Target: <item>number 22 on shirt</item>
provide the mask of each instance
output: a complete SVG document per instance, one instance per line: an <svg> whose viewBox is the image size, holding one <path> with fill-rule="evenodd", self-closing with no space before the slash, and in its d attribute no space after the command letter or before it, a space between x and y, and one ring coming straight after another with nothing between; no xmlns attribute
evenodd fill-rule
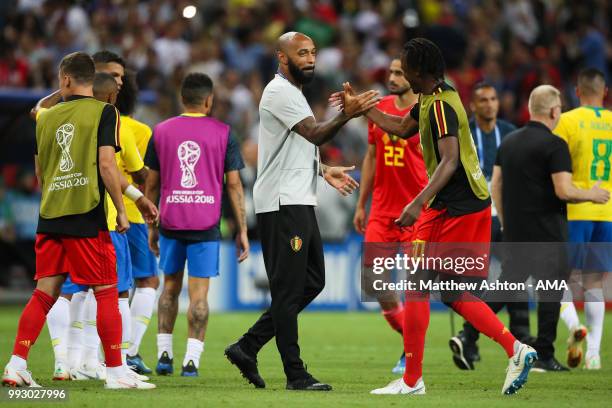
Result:
<svg viewBox="0 0 612 408"><path fill-rule="evenodd" d="M404 167L404 160L403 162L405 152L404 147L400 146L386 145L384 148L384 162L386 166Z"/></svg>

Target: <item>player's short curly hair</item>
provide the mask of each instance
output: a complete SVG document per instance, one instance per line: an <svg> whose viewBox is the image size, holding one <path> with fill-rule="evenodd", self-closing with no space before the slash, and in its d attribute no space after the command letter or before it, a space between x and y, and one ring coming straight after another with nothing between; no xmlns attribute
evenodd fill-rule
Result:
<svg viewBox="0 0 612 408"><path fill-rule="evenodd" d="M138 94L138 88L136 82L135 73L129 69L125 74L123 81L123 85L118 93L117 100L115 105L116 107L122 115L130 115L134 112L137 100Z"/></svg>
<svg viewBox="0 0 612 408"><path fill-rule="evenodd" d="M436 79L441 79L444 75L445 66L444 59L440 50L433 42L424 38L415 38L410 40L404 45L402 53L402 62L407 66L414 69L423 75L429 75Z"/></svg>

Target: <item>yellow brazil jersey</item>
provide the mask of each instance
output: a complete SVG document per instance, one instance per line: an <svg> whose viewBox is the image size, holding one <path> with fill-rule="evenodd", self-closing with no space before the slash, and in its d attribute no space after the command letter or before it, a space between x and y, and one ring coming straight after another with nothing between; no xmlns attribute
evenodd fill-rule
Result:
<svg viewBox="0 0 612 408"><path fill-rule="evenodd" d="M142 160L145 156L148 143L152 133L151 129L146 125L128 116L122 116L120 117L121 123L121 128L135 144L137 152L141 159L138 162L140 166L137 170L131 170L134 171L140 170L143 166ZM123 197L129 222L142 224L144 221L134 202L125 197ZM133 183L132 177L124 171L124 173L129 183ZM130 140L130 145L134 145Z"/></svg>
<svg viewBox="0 0 612 408"><path fill-rule="evenodd" d="M139 171L145 166L141 155L138 150L134 134L131 128L125 125L122 116L120 130L120 143L121 151L116 154L117 165L119 169L131 184L132 179L129 173ZM134 202L123 196L124 203L129 221L135 223L145 223ZM107 192L107 201L108 205L107 220L109 230L114 231L116 227L116 210Z"/></svg>
<svg viewBox="0 0 612 408"><path fill-rule="evenodd" d="M137 147L140 154L143 158L145 156L149 141L152 135L152 131L150 127L143 123L128 116L121 116L121 122L122 126L126 126L130 128L133 132Z"/></svg>
<svg viewBox="0 0 612 408"><path fill-rule="evenodd" d="M602 182L601 187L610 191L612 187L611 172L612 150L612 113L609 109L583 106L562 114L559 123L553 132L565 140L568 144L572 160L572 178L575 185L580 188L589 189L598 181ZM604 205L590 203L568 204L568 220L603 221L612 221L612 200Z"/></svg>

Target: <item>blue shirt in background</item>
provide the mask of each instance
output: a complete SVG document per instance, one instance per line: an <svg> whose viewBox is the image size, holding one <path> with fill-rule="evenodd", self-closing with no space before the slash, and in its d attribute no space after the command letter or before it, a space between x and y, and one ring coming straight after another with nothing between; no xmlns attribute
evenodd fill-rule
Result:
<svg viewBox="0 0 612 408"><path fill-rule="evenodd" d="M497 152L499 145L505 136L516 129L514 125L506 121L497 118L496 125L497 130L499 133L499 143L497 142L496 129L488 133L481 130L480 132L481 138L480 144L478 138L478 131L475 119L471 119L469 123L470 128L482 170L488 182L491 179L493 168L496 158Z"/></svg>

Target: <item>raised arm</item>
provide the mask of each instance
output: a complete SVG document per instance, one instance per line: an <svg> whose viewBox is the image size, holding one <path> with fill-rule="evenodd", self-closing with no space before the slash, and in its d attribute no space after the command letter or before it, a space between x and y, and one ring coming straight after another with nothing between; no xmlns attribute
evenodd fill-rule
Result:
<svg viewBox="0 0 612 408"><path fill-rule="evenodd" d="M324 122L317 123L314 117L308 117L296 124L292 130L299 134L312 143L319 146L332 139L343 125L351 119L350 117L341 112L333 118Z"/></svg>
<svg viewBox="0 0 612 408"><path fill-rule="evenodd" d="M31 109L30 113L30 117L35 120L38 112L41 108L46 109L50 108L60 102L61 102L62 98L59 89L51 94L39 100L35 106Z"/></svg>
<svg viewBox="0 0 612 408"><path fill-rule="evenodd" d="M379 95L377 91L367 91L352 98L351 103L345 103L344 110L329 120L322 122L318 122L311 116L304 119L295 125L292 130L299 134L312 143L319 146L325 143L333 138L341 127L352 118L358 116L376 105L380 99Z"/></svg>
<svg viewBox="0 0 612 408"><path fill-rule="evenodd" d="M418 130L418 122L409 114L403 117L387 114L375 108L371 108L366 114L366 117L386 132L397 136L401 138L408 138L416 134Z"/></svg>

